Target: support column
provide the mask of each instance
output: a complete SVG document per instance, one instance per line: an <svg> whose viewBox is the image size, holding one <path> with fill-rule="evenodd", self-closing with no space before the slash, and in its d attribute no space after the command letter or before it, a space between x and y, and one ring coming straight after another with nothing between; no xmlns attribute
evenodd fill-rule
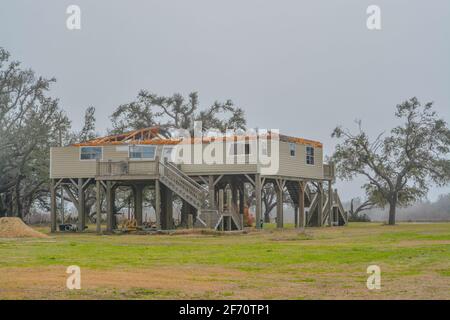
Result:
<svg viewBox="0 0 450 320"><path fill-rule="evenodd" d="M320 182L318 184L318 207L317 224L319 227L323 225L322 223L323 219L323 192L323 184L324 183Z"/></svg>
<svg viewBox="0 0 450 320"><path fill-rule="evenodd" d="M298 228L299 226L299 208L298 204L294 204L294 216L295 228Z"/></svg>
<svg viewBox="0 0 450 320"><path fill-rule="evenodd" d="M112 215L111 219L112 227L113 230L117 228L116 208L115 205L116 195L116 191L117 187L114 182L113 184L112 182L111 202L112 206Z"/></svg>
<svg viewBox="0 0 450 320"><path fill-rule="evenodd" d="M333 225L333 193L332 184L332 180L329 180L328 183L328 204L327 208L328 214L328 225L331 226Z"/></svg>
<svg viewBox="0 0 450 320"><path fill-rule="evenodd" d="M255 209L255 219L256 227L257 229L261 229L261 222L262 206L261 199L262 201L261 190L262 189L261 182L261 178L259 173L255 174L255 198L256 202Z"/></svg>
<svg viewBox="0 0 450 320"><path fill-rule="evenodd" d="M306 226L305 208L305 194L306 182L302 181L300 181L299 184L299 226L300 228L304 228Z"/></svg>
<svg viewBox="0 0 450 320"><path fill-rule="evenodd" d="M187 228L192 229L193 227L193 214L188 214L187 219Z"/></svg>
<svg viewBox="0 0 450 320"><path fill-rule="evenodd" d="M51 200L51 232L56 232L57 222L57 215L56 196L55 183L55 179L51 179L50 185L51 197L50 202Z"/></svg>
<svg viewBox="0 0 450 320"><path fill-rule="evenodd" d="M244 217L245 199L245 184L243 183L242 182L241 187L239 190L239 213L241 228L243 231L244 227Z"/></svg>
<svg viewBox="0 0 450 320"><path fill-rule="evenodd" d="M192 212L191 207L189 203L183 199L181 199L182 201L181 213L180 226L185 227L185 228L188 227L188 217Z"/></svg>
<svg viewBox="0 0 450 320"><path fill-rule="evenodd" d="M237 184L236 182L232 182L231 185L231 200L233 209L238 213L239 212L238 199L238 191Z"/></svg>
<svg viewBox="0 0 450 320"><path fill-rule="evenodd" d="M277 203L276 207L277 209L277 228L283 228L284 223L283 222L283 185L281 180L277 180L276 183Z"/></svg>
<svg viewBox="0 0 450 320"><path fill-rule="evenodd" d="M220 214L222 214L224 210L224 191L223 189L219 189L219 194L218 201L219 199L218 203L219 201L218 209Z"/></svg>
<svg viewBox="0 0 450 320"><path fill-rule="evenodd" d="M155 182L155 207L156 223L157 229L161 229L161 194L160 183L159 179L156 179Z"/></svg>
<svg viewBox="0 0 450 320"><path fill-rule="evenodd" d="M161 220L161 228L165 230L170 229L173 227L173 192L168 188L162 185L160 185L161 201L161 214L160 212Z"/></svg>
<svg viewBox="0 0 450 320"><path fill-rule="evenodd" d="M112 182L107 180L106 185L106 213L107 216L106 221L106 231L110 234L113 230L113 222L114 208L113 210L114 205L113 200L114 200L113 193Z"/></svg>
<svg viewBox="0 0 450 320"><path fill-rule="evenodd" d="M60 203L60 214L61 224L64 224L65 222L65 206L64 193L64 189L62 184L61 182L60 189L61 196Z"/></svg>
<svg viewBox="0 0 450 320"><path fill-rule="evenodd" d="M185 200L181 199L182 203L180 211L180 216L179 227L187 228L187 221L189 212L187 207L186 202Z"/></svg>
<svg viewBox="0 0 450 320"><path fill-rule="evenodd" d="M79 178L78 181L78 230L79 232L83 232L85 230L86 220L85 210L86 206L85 201L85 194L83 186L84 182L84 178Z"/></svg>
<svg viewBox="0 0 450 320"><path fill-rule="evenodd" d="M231 212L232 208L232 193L230 189L227 189L226 196L226 206L228 211Z"/></svg>
<svg viewBox="0 0 450 320"><path fill-rule="evenodd" d="M210 209L214 209L216 208L215 197L214 177L215 176L209 175L208 177L208 181L209 199L209 203Z"/></svg>
<svg viewBox="0 0 450 320"><path fill-rule="evenodd" d="M138 226L142 226L143 222L143 192L144 186L141 184L137 184L133 187L134 199L134 213L136 221Z"/></svg>
<svg viewBox="0 0 450 320"><path fill-rule="evenodd" d="M98 179L96 182L96 232L99 234L101 234L101 187L102 189L101 183Z"/></svg>

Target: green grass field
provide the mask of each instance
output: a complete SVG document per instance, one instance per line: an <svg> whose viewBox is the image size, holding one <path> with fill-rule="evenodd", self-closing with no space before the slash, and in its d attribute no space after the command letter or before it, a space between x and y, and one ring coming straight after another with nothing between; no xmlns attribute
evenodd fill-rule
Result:
<svg viewBox="0 0 450 320"><path fill-rule="evenodd" d="M395 226L385 226L378 223L355 223L345 227L323 228L311 228L302 233L293 229L277 230L269 227L264 231L238 235L128 235L98 236L92 233L76 234L55 234L49 239L0 239L0 299L78 299L82 298L93 299L250 299L412 299L450 299L450 223L406 223ZM65 285L67 276L66 267L77 264L81 268L82 290L68 290ZM367 267L374 264L381 267L382 290L368 290L366 286ZM48 232L47 228L40 228L41 231Z"/></svg>

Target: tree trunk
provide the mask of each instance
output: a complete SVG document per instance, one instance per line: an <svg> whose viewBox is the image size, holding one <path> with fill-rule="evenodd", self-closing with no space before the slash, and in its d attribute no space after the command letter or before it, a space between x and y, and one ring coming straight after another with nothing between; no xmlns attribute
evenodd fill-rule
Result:
<svg viewBox="0 0 450 320"><path fill-rule="evenodd" d="M270 223L270 209L268 212L267 209L264 213L264 223Z"/></svg>
<svg viewBox="0 0 450 320"><path fill-rule="evenodd" d="M180 221L179 225L184 228L188 227L188 215L190 212L189 203L188 203L184 200L182 200L182 204L181 211Z"/></svg>
<svg viewBox="0 0 450 320"><path fill-rule="evenodd" d="M11 191L8 191L6 195L7 199L7 211L5 216L10 217L14 216L13 215L13 199Z"/></svg>
<svg viewBox="0 0 450 320"><path fill-rule="evenodd" d="M7 211L5 207L5 203L4 201L5 197L1 194L0 195L0 217L2 217L6 216L6 213Z"/></svg>
<svg viewBox="0 0 450 320"><path fill-rule="evenodd" d="M390 201L389 204L389 220L388 224L391 225L395 225L396 214L397 196L396 194L392 196Z"/></svg>
<svg viewBox="0 0 450 320"><path fill-rule="evenodd" d="M273 209L275 208L276 202L274 202L269 205L265 205L264 218L264 223L270 223L270 215Z"/></svg>
<svg viewBox="0 0 450 320"><path fill-rule="evenodd" d="M22 200L20 192L20 179L16 186L14 191L15 195L15 208L14 206L15 212L15 216L23 220L22 204Z"/></svg>

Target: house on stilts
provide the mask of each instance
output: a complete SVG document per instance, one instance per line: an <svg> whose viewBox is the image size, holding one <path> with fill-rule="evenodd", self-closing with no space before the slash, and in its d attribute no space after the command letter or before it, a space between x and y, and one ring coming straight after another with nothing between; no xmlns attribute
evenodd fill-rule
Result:
<svg viewBox="0 0 450 320"><path fill-rule="evenodd" d="M295 209L295 225L300 228L312 226L341 226L347 224L347 218L337 192L332 186L335 178L333 165L323 163L323 146L321 142L286 136L269 131L263 133L215 136L205 136L190 138L174 137L156 126L121 134L107 136L84 142L62 147L52 147L50 151L51 205L51 229L54 233L61 218L57 203L57 196L63 194L70 198L78 213L78 231L86 230L86 195L89 188L96 191L96 227L98 233L112 232L117 228L116 191L121 185L132 189L133 215L138 228L146 223L143 219L144 190L152 189L155 218L154 225L157 230L169 230L180 226L221 230L240 230L244 228L244 213L248 194L247 190L251 187L256 228L262 228L262 190L266 184L272 183L276 191L276 222L278 228L283 228L283 194L287 194ZM173 201L176 196L182 201L181 220L173 221ZM100 217L106 213L106 220Z"/></svg>

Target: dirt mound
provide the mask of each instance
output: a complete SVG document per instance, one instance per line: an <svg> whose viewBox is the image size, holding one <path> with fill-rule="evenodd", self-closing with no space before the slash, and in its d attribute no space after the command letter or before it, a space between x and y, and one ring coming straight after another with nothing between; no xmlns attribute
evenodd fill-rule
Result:
<svg viewBox="0 0 450 320"><path fill-rule="evenodd" d="M26 237L37 238L48 238L48 236L33 229L25 224L20 218L12 217L4 217L0 219L0 238L22 238Z"/></svg>

